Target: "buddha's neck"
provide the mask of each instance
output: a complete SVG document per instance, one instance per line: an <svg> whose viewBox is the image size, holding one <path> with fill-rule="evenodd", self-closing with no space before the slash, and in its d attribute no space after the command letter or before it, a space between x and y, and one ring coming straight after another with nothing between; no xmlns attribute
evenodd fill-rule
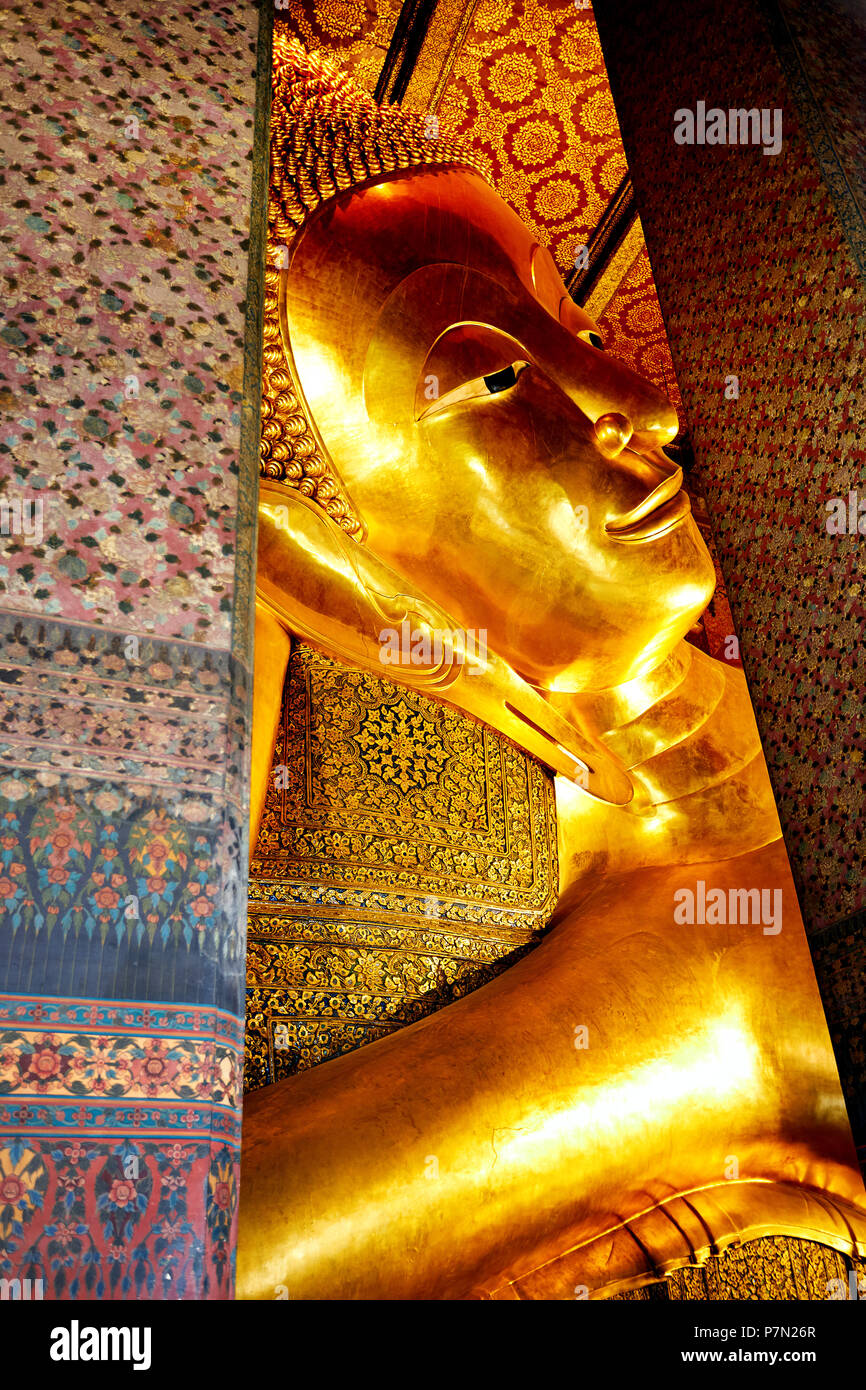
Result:
<svg viewBox="0 0 866 1390"><path fill-rule="evenodd" d="M744 675L683 642L666 660L640 678L602 694L556 695L551 699L562 714L591 733L625 765L634 786L634 798L626 807L601 803L557 778L557 817L560 854L560 896L554 920L567 918L609 873L627 873L655 867L727 861L761 849L780 838L779 824Z"/></svg>

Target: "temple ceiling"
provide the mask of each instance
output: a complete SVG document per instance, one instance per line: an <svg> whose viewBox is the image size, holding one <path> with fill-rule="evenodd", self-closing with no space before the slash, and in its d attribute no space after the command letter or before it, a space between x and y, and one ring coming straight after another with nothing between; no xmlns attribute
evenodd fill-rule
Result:
<svg viewBox="0 0 866 1390"><path fill-rule="evenodd" d="M277 9L277 25L337 61L380 102L398 101L410 109L429 114L487 158L498 190L553 255L574 296L598 321L607 348L665 390L683 420L682 405L640 221L632 200L628 168L596 25L588 0L405 0L402 6L395 0L289 0ZM581 247L588 248L589 267L581 267Z"/></svg>

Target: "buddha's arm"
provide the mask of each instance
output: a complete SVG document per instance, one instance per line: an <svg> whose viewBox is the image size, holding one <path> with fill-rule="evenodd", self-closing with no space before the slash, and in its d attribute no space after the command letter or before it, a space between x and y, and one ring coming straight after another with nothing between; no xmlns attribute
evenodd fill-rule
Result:
<svg viewBox="0 0 866 1390"><path fill-rule="evenodd" d="M782 932L766 935L760 926L677 926L673 919L674 890L695 883L695 869L657 870L606 882L581 912L562 922L534 952L478 992L395 1035L253 1094L245 1102L238 1277L241 1297L274 1298L282 1285L292 1298L458 1298L526 1274L596 1238L679 1194L722 1185L743 1231L766 1207L768 1182L781 1197L772 1229L803 1235L801 1190L815 1190L811 1235L836 1245L847 1219L866 1240L866 1204L784 850L776 845L700 871L706 881L722 888L782 887L785 913ZM647 1249L647 1273L662 1260ZM732 1235L728 1225L707 1239ZM611 1265L602 1282L618 1277Z"/></svg>

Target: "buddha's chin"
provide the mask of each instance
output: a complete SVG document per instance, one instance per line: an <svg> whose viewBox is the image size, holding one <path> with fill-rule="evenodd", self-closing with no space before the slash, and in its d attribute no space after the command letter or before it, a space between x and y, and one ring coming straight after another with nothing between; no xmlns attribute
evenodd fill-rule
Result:
<svg viewBox="0 0 866 1390"><path fill-rule="evenodd" d="M575 662L555 670L549 669L543 670L515 667L523 679L540 691L551 694L593 695L616 689L641 677L664 662L680 642L681 638L679 634L673 641L648 646L635 656L619 658L613 655L606 661L596 661L591 663Z"/></svg>
<svg viewBox="0 0 866 1390"><path fill-rule="evenodd" d="M652 575L647 575L645 603L640 607L611 604L607 610L575 603L549 616L543 624L529 619L511 625L510 640L499 651L524 680L538 689L552 693L593 693L618 687L660 665L681 643L706 608L715 589L715 569L699 535L692 566L679 568L675 577L669 575L664 594L656 594L653 611ZM497 646L491 632L491 645Z"/></svg>

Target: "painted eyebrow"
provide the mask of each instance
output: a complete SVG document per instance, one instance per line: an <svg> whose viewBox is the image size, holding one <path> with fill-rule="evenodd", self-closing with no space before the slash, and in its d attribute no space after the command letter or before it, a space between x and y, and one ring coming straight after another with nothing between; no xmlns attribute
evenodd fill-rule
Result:
<svg viewBox="0 0 866 1390"><path fill-rule="evenodd" d="M525 359L515 359L511 364L494 372L470 378L465 382L432 401L416 418L417 423L449 405L458 405L478 398L484 394L478 384L483 381L488 394L492 396L509 389L516 384L524 369L533 364ZM512 380L503 380L501 384L490 384L498 378L505 378L507 373L511 373Z"/></svg>

